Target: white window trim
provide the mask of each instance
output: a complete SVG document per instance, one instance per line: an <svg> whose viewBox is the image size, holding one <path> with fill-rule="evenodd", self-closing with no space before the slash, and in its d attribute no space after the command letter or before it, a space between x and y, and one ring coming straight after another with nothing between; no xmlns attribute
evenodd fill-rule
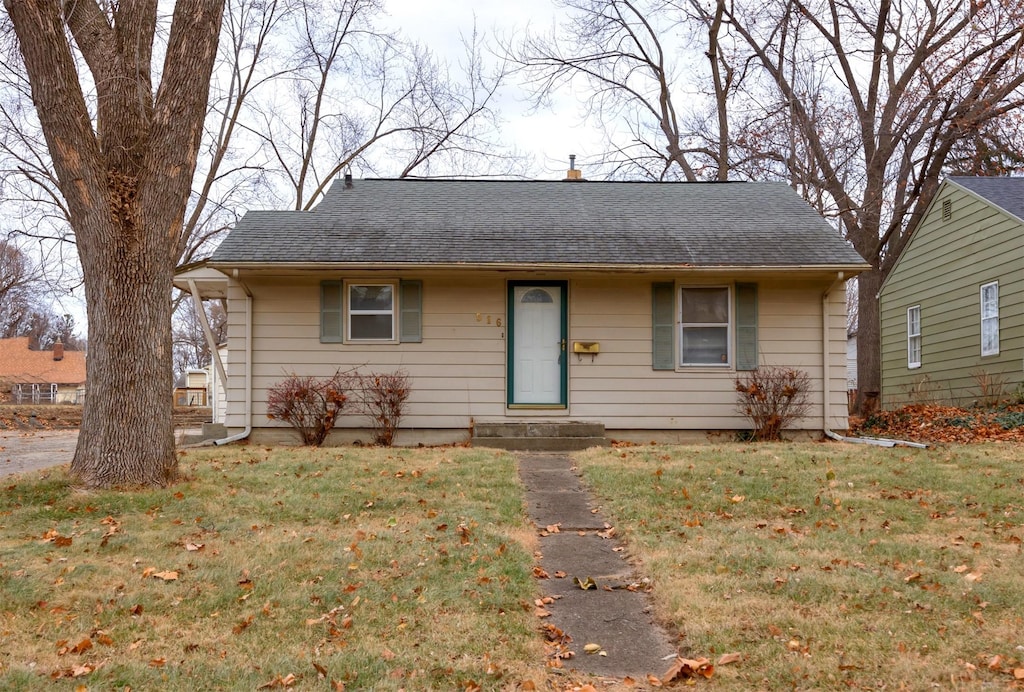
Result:
<svg viewBox="0 0 1024 692"><path fill-rule="evenodd" d="M734 299L734 284L676 284L675 296L676 308L676 338L678 342L675 356L678 370L690 370L704 368L719 370L732 368L735 360L734 332L735 328ZM683 351L684 345L683 332L684 326L693 327L719 327L723 323L691 323L684 325L682 318L682 292L686 289L727 289L727 312L726 333L727 363L685 363L683 359Z"/></svg>
<svg viewBox="0 0 1024 692"><path fill-rule="evenodd" d="M913 369L921 367L922 354L921 343L921 315L920 304L907 308L907 348L908 368ZM913 322L911 317L912 313L916 313L916 332L911 332ZM915 351L914 346L916 338L916 360L914 359Z"/></svg>
<svg viewBox="0 0 1024 692"><path fill-rule="evenodd" d="M353 279L344 281L345 343L364 344L386 344L399 343L398 324L399 302L399 280L382 279L363 280ZM362 338L352 337L352 324L351 319L353 315L366 314L388 314L381 311L356 311L351 308L351 290L352 286L388 286L392 288L391 325L391 339Z"/></svg>
<svg viewBox="0 0 1024 692"><path fill-rule="evenodd" d="M999 301L998 280L981 285L979 293L980 307L981 339L981 356L987 356L999 355L1000 351L999 306ZM985 295L986 289L994 289L995 296L995 310L994 314L986 315ZM986 350L986 321L994 325L995 348Z"/></svg>

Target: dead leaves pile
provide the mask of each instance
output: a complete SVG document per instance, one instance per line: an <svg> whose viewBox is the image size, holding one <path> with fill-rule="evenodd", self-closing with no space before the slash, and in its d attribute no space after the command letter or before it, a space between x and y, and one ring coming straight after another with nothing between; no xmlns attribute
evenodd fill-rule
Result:
<svg viewBox="0 0 1024 692"><path fill-rule="evenodd" d="M916 404L889 411L878 411L865 419L851 418L851 433L855 435L899 439L911 441L958 444L991 441L1024 441L1024 406L1018 405L995 409L981 408L962 408L934 405Z"/></svg>

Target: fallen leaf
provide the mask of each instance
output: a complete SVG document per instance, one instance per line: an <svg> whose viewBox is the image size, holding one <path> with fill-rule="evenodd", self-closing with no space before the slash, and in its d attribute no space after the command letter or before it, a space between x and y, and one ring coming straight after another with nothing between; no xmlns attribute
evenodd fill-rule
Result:
<svg viewBox="0 0 1024 692"><path fill-rule="evenodd" d="M164 581L173 581L178 580L179 574L177 571L165 571L152 574L153 578L160 579Z"/></svg>
<svg viewBox="0 0 1024 692"><path fill-rule="evenodd" d="M698 659L677 658L673 664L660 679L661 684L666 685L676 681L694 678L698 675L707 678L712 678L714 667L708 659L703 657Z"/></svg>
<svg viewBox="0 0 1024 692"><path fill-rule="evenodd" d="M584 652L588 654L593 654L599 652L602 648L600 644L594 643L587 643L584 647Z"/></svg>
<svg viewBox="0 0 1024 692"><path fill-rule="evenodd" d="M584 590L588 590L592 588L596 588L597 585L593 578L588 576L583 581L578 577L573 577L573 583L577 585L580 589Z"/></svg>
<svg viewBox="0 0 1024 692"><path fill-rule="evenodd" d="M87 637L82 640L77 644L70 649L70 652L76 654L80 654L92 648L93 644L92 639Z"/></svg>
<svg viewBox="0 0 1024 692"><path fill-rule="evenodd" d="M728 653L721 656L716 663L716 665L720 666L738 662L741 660L741 654L737 653Z"/></svg>

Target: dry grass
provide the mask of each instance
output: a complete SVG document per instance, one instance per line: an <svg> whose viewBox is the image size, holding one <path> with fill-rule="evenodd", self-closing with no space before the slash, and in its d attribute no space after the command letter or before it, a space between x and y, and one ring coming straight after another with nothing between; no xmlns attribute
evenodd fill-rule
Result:
<svg viewBox="0 0 1024 692"><path fill-rule="evenodd" d="M780 689L999 689L1024 687L1014 675L1024 676L1024 576L1021 540L1024 535L1024 456L1020 445L985 445L927 450L888 449L836 444L770 444L755 446L725 444L684 447L640 447L583 453L578 459L586 478L625 537L643 572L653 578L656 606L663 620L682 636L690 655L715 659L723 653L740 653L740 663L719 666L707 687L719 690Z"/></svg>
<svg viewBox="0 0 1024 692"><path fill-rule="evenodd" d="M532 535L524 521L521 490L511 456L476 450L240 449L190 451L181 459L188 480L165 490L84 493L70 487L62 472L8 479L0 494L0 689L35 689L49 685L95 689L256 689L261 686L296 689L428 689L501 688L544 676L544 654L533 616Z"/></svg>

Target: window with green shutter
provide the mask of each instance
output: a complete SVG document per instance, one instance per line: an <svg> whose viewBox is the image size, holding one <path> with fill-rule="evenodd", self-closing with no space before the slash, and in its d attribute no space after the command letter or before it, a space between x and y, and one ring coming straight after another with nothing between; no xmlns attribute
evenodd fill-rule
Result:
<svg viewBox="0 0 1024 692"><path fill-rule="evenodd" d="M673 370L677 367L700 367L733 366L739 371L756 369L758 362L757 329L758 314L757 297L757 285L753 283L738 283L731 289L727 286L680 286L667 282L652 283L652 368L656 370ZM730 343L729 333L734 334L734 343Z"/></svg>
<svg viewBox="0 0 1024 692"><path fill-rule="evenodd" d="M320 283L320 341L324 343L336 343L348 341L380 341L418 343L422 341L422 280L405 280L398 282L370 282L326 280Z"/></svg>
<svg viewBox="0 0 1024 692"><path fill-rule="evenodd" d="M400 284L400 342L418 343L422 342L422 281L416 280L402 280Z"/></svg>
<svg viewBox="0 0 1024 692"><path fill-rule="evenodd" d="M324 343L334 343L343 341L344 310L343 283L337 280L321 282L320 341Z"/></svg>
<svg viewBox="0 0 1024 692"><path fill-rule="evenodd" d="M673 283L653 283L652 288L652 367L656 370L673 370L675 366L675 348L674 344L675 324L675 292Z"/></svg>
<svg viewBox="0 0 1024 692"><path fill-rule="evenodd" d="M735 287L736 355L736 370L745 371L755 370L758 365L757 324L758 320L757 291L757 285L752 283L737 283Z"/></svg>

